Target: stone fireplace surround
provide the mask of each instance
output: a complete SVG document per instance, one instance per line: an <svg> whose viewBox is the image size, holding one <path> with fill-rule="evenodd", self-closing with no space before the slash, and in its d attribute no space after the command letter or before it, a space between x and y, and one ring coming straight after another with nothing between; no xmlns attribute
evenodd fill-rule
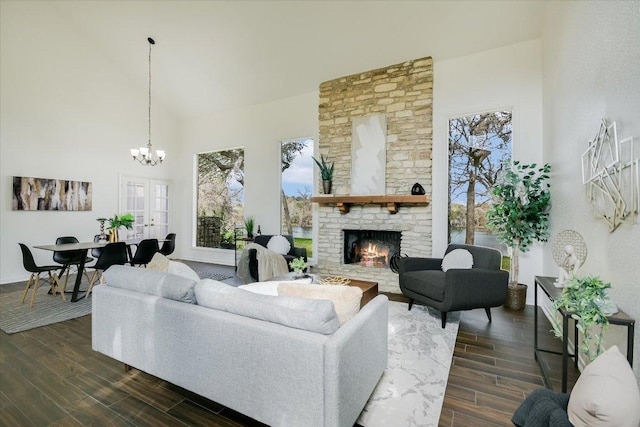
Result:
<svg viewBox="0 0 640 427"><path fill-rule="evenodd" d="M409 195L412 185L418 181L425 189L428 197L431 193L432 113L433 64L431 58L427 57L398 64L325 82L320 85L319 110L319 153L335 162L333 185L335 196L348 196L351 162L351 122L352 118L385 113L387 120L386 173L386 195ZM343 229L364 230L397 231L402 233L401 253L413 256L430 256L432 218L430 205L426 203L418 205L400 205L395 214L379 204L352 205L346 213L330 203L318 203L318 241L317 254L318 264L314 269L315 273L350 277L378 282L380 291L399 293L398 276L388 268L375 268L343 263Z"/></svg>

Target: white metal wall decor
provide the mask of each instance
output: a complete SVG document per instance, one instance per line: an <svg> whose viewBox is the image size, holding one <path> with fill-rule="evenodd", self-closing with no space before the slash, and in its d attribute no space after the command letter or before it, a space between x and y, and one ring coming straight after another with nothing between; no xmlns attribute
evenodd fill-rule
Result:
<svg viewBox="0 0 640 427"><path fill-rule="evenodd" d="M596 217L604 219L612 233L624 220L633 222L640 209L640 169L639 162L640 148L636 146L633 137L628 137L618 141L616 122L610 123L603 119L594 140L589 142L588 148L582 155L582 180L586 187L588 199L593 206Z"/></svg>

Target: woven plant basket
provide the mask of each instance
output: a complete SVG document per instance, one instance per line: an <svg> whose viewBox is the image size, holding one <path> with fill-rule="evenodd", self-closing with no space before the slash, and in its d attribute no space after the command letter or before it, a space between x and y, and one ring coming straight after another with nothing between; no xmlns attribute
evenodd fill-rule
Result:
<svg viewBox="0 0 640 427"><path fill-rule="evenodd" d="M523 310L526 304L527 285L523 284L518 284L515 286L508 286L507 293L507 297L504 304L504 307L509 309L516 310Z"/></svg>

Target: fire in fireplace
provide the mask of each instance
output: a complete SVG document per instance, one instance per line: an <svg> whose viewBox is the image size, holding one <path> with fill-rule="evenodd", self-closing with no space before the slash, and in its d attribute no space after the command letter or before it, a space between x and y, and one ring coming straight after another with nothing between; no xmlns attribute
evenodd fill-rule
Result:
<svg viewBox="0 0 640 427"><path fill-rule="evenodd" d="M345 264L355 264L370 267L389 268L391 257L395 254L400 252L401 232L381 230L348 230L343 230L344 240L344 255L343 259Z"/></svg>

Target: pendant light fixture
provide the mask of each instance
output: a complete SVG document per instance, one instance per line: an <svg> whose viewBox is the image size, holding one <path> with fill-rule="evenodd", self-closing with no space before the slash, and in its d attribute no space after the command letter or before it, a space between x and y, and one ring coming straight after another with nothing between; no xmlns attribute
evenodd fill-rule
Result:
<svg viewBox="0 0 640 427"><path fill-rule="evenodd" d="M155 42L151 37L148 38L149 48L149 72L148 107L148 144L144 147L129 149L134 161L137 161L143 165L154 166L162 163L166 155L164 150L153 150L151 142L151 49Z"/></svg>

